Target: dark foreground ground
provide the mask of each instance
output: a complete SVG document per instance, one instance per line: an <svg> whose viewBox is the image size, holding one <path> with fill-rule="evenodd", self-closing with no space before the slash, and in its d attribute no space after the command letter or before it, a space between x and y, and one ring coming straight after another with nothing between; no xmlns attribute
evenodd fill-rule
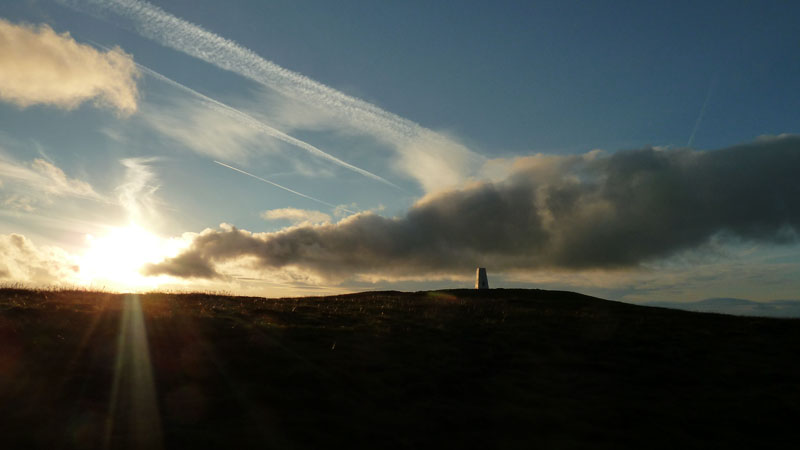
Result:
<svg viewBox="0 0 800 450"><path fill-rule="evenodd" d="M416 293L376 292L334 297L272 300L204 295L151 294L138 296L79 292L38 292L0 289L0 448L301 448L654 448L793 447L800 442L800 321L726 316L634 306L571 293L535 290L460 290Z"/></svg>

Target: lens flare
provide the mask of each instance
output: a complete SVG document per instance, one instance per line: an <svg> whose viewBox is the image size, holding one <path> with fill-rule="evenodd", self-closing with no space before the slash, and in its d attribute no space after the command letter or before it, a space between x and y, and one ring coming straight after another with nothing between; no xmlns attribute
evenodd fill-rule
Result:
<svg viewBox="0 0 800 450"><path fill-rule="evenodd" d="M119 290L139 291L154 288L165 282L167 277L148 277L141 274L140 269L145 263L154 263L176 255L184 244L178 240L161 238L136 224L131 224L126 227L112 228L107 234L98 237L87 235L88 249L77 259L80 269L79 284L98 286Z"/></svg>

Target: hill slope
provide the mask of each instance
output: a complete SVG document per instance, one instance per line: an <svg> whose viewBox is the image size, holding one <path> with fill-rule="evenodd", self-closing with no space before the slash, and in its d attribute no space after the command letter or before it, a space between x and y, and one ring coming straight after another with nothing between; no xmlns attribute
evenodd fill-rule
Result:
<svg viewBox="0 0 800 450"><path fill-rule="evenodd" d="M690 448L708 445L789 446L797 442L795 419L800 416L800 321L703 314L611 302L568 292L533 290L457 290L413 293L375 292L320 298L280 299L153 294L139 296L77 292L40 292L0 289L0 447L119 448L152 447L162 440L166 448L418 448L422 447L501 448L644 448Z"/></svg>

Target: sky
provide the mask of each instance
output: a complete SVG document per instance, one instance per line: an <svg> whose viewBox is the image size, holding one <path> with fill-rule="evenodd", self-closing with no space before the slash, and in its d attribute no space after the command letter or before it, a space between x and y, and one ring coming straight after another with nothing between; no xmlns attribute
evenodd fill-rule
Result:
<svg viewBox="0 0 800 450"><path fill-rule="evenodd" d="M0 3L0 284L32 286L80 286L113 290L199 290L263 296L315 295L378 289L415 290L473 286L476 266L487 267L491 287L561 289L632 302L681 301L731 297L760 301L800 299L800 76L800 6L791 2L400 1L244 0L10 0Z"/></svg>

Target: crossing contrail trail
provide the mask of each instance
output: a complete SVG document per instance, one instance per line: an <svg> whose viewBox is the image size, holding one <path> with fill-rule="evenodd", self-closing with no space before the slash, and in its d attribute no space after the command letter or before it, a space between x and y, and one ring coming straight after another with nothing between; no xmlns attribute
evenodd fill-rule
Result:
<svg viewBox="0 0 800 450"><path fill-rule="evenodd" d="M352 214L356 214L356 212L324 201L307 195L294 190L253 174L221 162L216 160L212 161L217 164L243 174L251 177L279 188L302 197L327 206L347 212Z"/></svg>
<svg viewBox="0 0 800 450"><path fill-rule="evenodd" d="M360 174L403 191L400 187L380 176L359 167L355 166L327 153L313 145L289 135L268 125L246 113L238 109L207 96L152 69L139 63L135 63L140 70L157 79L186 92L198 98L211 108L229 117L239 120L243 123L272 137L301 149L305 150L313 155ZM95 45L106 50L110 50L101 44L91 41Z"/></svg>
<svg viewBox="0 0 800 450"><path fill-rule="evenodd" d="M106 20L109 12L125 20L123 24L137 33L162 45L187 54L221 68L235 73L276 90L290 97L314 104L321 104L335 109L337 113L351 120L354 126L368 132L393 140L415 137L428 130L417 124L355 97L350 96L300 74L281 67L233 41L206 30L200 26L179 18L148 2L139 0L55 0L64 5Z"/></svg>
<svg viewBox="0 0 800 450"><path fill-rule="evenodd" d="M303 75L284 68L233 41L211 32L198 25L179 18L161 8L143 0L55 0L61 4L130 30L165 47L173 49L239 75L277 92L290 99L334 112L337 118L346 122L351 129L375 138L391 146L398 154L396 162L401 169L414 178L428 191L462 181L468 167L485 163L486 159L456 141L358 98L346 94ZM414 170L422 164L435 164L437 172Z"/></svg>
<svg viewBox="0 0 800 450"><path fill-rule="evenodd" d="M711 96L716 82L716 75L710 83L708 91L702 106L695 123L694 127L690 136L687 142L686 147L691 147L692 144L700 124L704 115Z"/></svg>
<svg viewBox="0 0 800 450"><path fill-rule="evenodd" d="M181 89L199 98L216 111L238 120L272 137L307 151L313 155L329 161L335 164L400 190L403 189L382 177L366 170L353 165L331 155L311 144L293 137L262 122L242 111L209 97L142 65L137 63L137 66L147 73L156 78Z"/></svg>

